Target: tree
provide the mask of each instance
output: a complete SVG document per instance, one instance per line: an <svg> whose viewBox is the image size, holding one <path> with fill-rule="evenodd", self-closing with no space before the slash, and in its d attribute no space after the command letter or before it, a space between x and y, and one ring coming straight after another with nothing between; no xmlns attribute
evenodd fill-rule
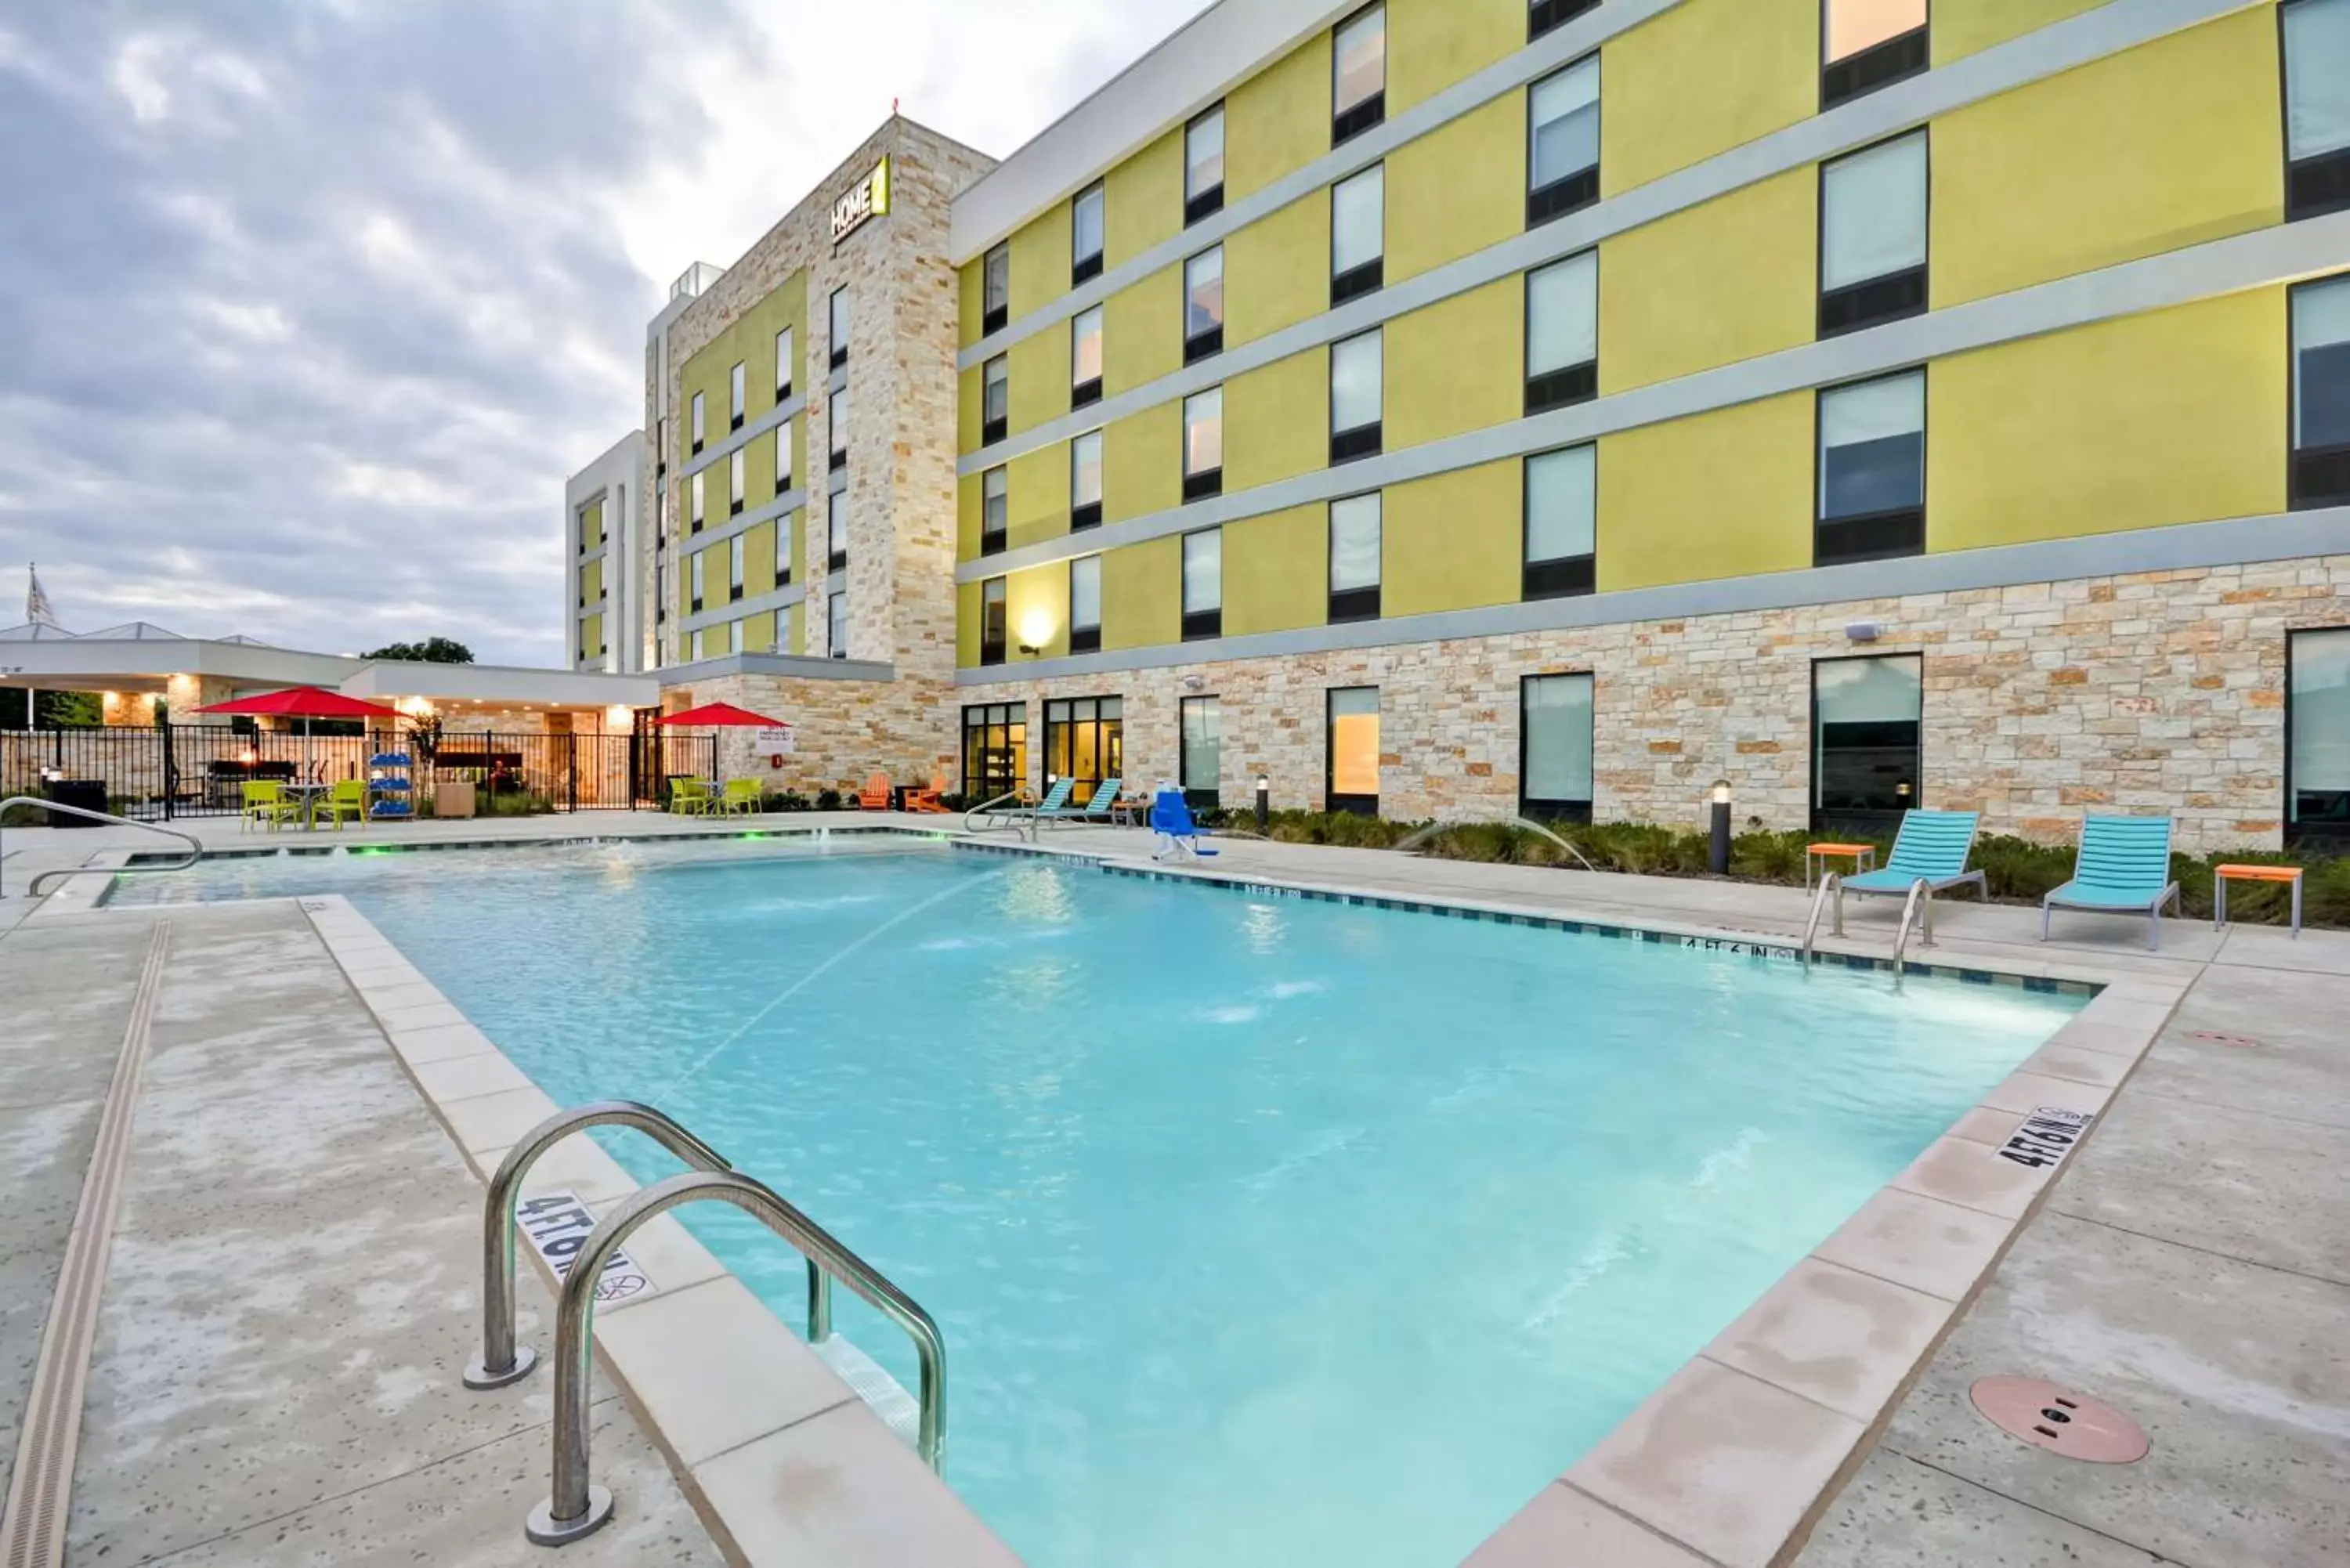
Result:
<svg viewBox="0 0 2350 1568"><path fill-rule="evenodd" d="M391 643L362 656L373 659L449 664L469 664L474 661L473 654L466 646L451 639L436 636L419 643Z"/></svg>

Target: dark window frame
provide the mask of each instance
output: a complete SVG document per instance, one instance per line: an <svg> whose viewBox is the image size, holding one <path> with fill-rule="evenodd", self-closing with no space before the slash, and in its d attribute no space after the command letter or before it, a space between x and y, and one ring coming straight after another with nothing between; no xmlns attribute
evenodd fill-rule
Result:
<svg viewBox="0 0 2350 1568"><path fill-rule="evenodd" d="M975 805L1025 787L1026 701L967 704L962 708L962 753L963 792L967 801ZM979 738L976 748L972 742L975 733Z"/></svg>
<svg viewBox="0 0 2350 1568"><path fill-rule="evenodd" d="M993 247L983 256L983 337L992 336L1007 327L1010 317L1011 268L1011 244L1006 241ZM989 306L985 302L990 272L999 255L1003 260L1005 303L1000 306Z"/></svg>
<svg viewBox="0 0 2350 1568"><path fill-rule="evenodd" d="M1187 805L1195 810L1218 809L1221 803L1221 786L1210 789L1197 789L1185 783L1191 773L1191 752L1184 718L1185 711L1190 704L1201 701L1217 702L1216 744L1218 749L1219 776L1222 770L1222 753L1221 697L1214 693L1191 693L1180 698L1178 703L1178 757L1177 787L1181 791Z"/></svg>
<svg viewBox="0 0 2350 1568"><path fill-rule="evenodd" d="M1521 602L1588 596L1596 592L1596 527L1593 551L1577 556L1534 558L1530 556L1533 488L1525 477L1534 461L1583 445L1593 445L1596 485L1596 442L1579 442L1527 454L1521 461Z"/></svg>
<svg viewBox="0 0 2350 1568"><path fill-rule="evenodd" d="M1008 466L999 465L982 473L982 523L980 554L983 557L1002 553L1007 548L1008 534ZM991 530L988 516L987 480L997 473L1005 475L1004 509L1004 526Z"/></svg>
<svg viewBox="0 0 2350 1568"><path fill-rule="evenodd" d="M1326 621L1331 625L1381 619L1384 579L1384 493L1380 491L1368 491L1333 499L1326 508L1325 565L1326 568ZM1379 578L1367 586L1340 590L1329 580L1336 563L1336 509L1344 504L1367 497L1379 500L1379 521L1382 549Z"/></svg>
<svg viewBox="0 0 2350 1568"><path fill-rule="evenodd" d="M1008 576L1000 576L983 580L980 611L980 662L983 667L1001 666L1007 661L1009 634ZM1003 588L1003 625L993 628L991 635L988 588L999 585Z"/></svg>
<svg viewBox="0 0 2350 1568"><path fill-rule="evenodd" d="M1383 448L1383 419L1342 431L1333 431L1329 438L1329 465L1335 466L1381 455Z"/></svg>
<svg viewBox="0 0 2350 1568"><path fill-rule="evenodd" d="M1008 353L992 357L983 364L981 410L982 414L982 447L992 446L1007 439L1010 399ZM1004 413L992 417L986 413L991 371L999 365L1003 368Z"/></svg>
<svg viewBox="0 0 2350 1568"><path fill-rule="evenodd" d="M1859 834L1888 838L1898 830L1903 810L1916 808L1922 800L1925 763L1924 656L1922 650L1814 657L1810 662L1806 746L1809 762L1807 783L1807 831L1814 833ZM1907 805L1888 811L1872 807L1828 807L1821 805L1822 742L1819 707L1819 674L1822 665L1914 658L1919 668L1919 716L1916 722L1915 762L1908 780Z"/></svg>
<svg viewBox="0 0 2350 1568"><path fill-rule="evenodd" d="M1928 279L1932 255L1932 146L1930 127L1915 127L1818 163L1815 207L1815 290L1817 300L1815 338L1822 340L1925 314L1929 304ZM1867 279L1830 291L1825 282L1828 171L1834 165L1913 136L1923 137L1925 147L1927 262L1917 266Z"/></svg>
<svg viewBox="0 0 2350 1568"><path fill-rule="evenodd" d="M1124 776L1122 692L1092 696L1048 699L1045 703L1043 766L1048 780L1068 777L1074 780L1070 805L1081 807L1107 778ZM1099 776L1079 774L1055 765L1064 759L1075 762L1075 732L1088 727L1095 729L1095 759ZM1116 701L1122 711L1114 717L1100 713L1100 703ZM1090 716L1079 717L1076 711L1078 704L1092 704L1094 711Z"/></svg>
<svg viewBox="0 0 2350 1568"><path fill-rule="evenodd" d="M1099 275L1104 269L1107 241L1107 181L1097 181L1070 198L1071 233L1071 286L1075 287ZM1080 254L1076 249L1078 235L1077 213L1087 198L1097 193L1100 195L1102 214L1102 244L1091 252Z"/></svg>
<svg viewBox="0 0 2350 1568"><path fill-rule="evenodd" d="M1384 122L1388 66L1386 29L1384 17L1380 88L1342 112L1336 108L1338 35L1372 10L1383 9L1386 0L1373 0L1335 22L1331 27L1332 145L1334 149Z"/></svg>
<svg viewBox="0 0 2350 1568"><path fill-rule="evenodd" d="M1330 305L1334 308L1351 300L1379 290L1384 286L1384 255L1332 276L1330 286Z"/></svg>
<svg viewBox="0 0 2350 1568"><path fill-rule="evenodd" d="M1591 711L1596 774L1596 676L1591 670L1545 670L1520 677L1518 742L1518 815L1532 821L1588 824L1593 821L1594 797L1578 800L1555 797L1538 797L1528 794L1526 756L1530 706L1527 700L1532 682L1542 680L1579 677L1592 680L1595 699ZM1596 799L1596 775L1593 789Z"/></svg>
<svg viewBox="0 0 2350 1568"><path fill-rule="evenodd" d="M1377 685L1326 688L1325 716L1326 757L1324 788L1325 810L1333 813L1342 812L1377 817L1380 794L1341 794L1335 789L1336 729L1335 696L1341 691L1366 691L1380 693L1380 707L1377 715L1382 732L1380 739L1384 744L1383 691ZM1374 771L1380 768L1375 752Z"/></svg>
<svg viewBox="0 0 2350 1568"><path fill-rule="evenodd" d="M2300 389L2299 352L2293 324L2294 300L2301 290L2338 284L2350 288L2350 270L2303 280L2288 287L2286 317L2287 468L2288 510L2301 511L2350 505L2350 442L2305 449L2298 444Z"/></svg>
<svg viewBox="0 0 2350 1568"><path fill-rule="evenodd" d="M1920 364L1814 389L1812 457L1814 496L1813 543L1814 568L1919 556L1926 553L1926 504L1931 415L1930 381L1926 365ZM1822 412L1825 398L1838 391L1913 374L1928 378L1919 432L1918 505L1833 518L1825 517L1826 468Z"/></svg>
<svg viewBox="0 0 2350 1568"><path fill-rule="evenodd" d="M2332 635L2350 636L2350 625L2288 628L2283 679L2283 751L2282 817L2285 846L2289 849L2303 846L2350 851L2350 792L2312 792L2345 796L2336 808L2342 815L2309 825L2301 819L2295 802L2300 794L2293 770L2295 705L2293 697L2295 643L2301 638Z"/></svg>
<svg viewBox="0 0 2350 1568"><path fill-rule="evenodd" d="M1073 557L1068 564L1069 579L1066 587L1070 609L1069 650L1072 654L1094 652L1100 649L1102 638L1098 579L1096 586L1095 618L1090 624L1079 625L1076 617L1075 576L1079 562L1085 560L1101 561L1099 555Z"/></svg>
<svg viewBox="0 0 2350 1568"><path fill-rule="evenodd" d="M1596 6L1601 0L1534 0L1529 10L1528 42L1532 42Z"/></svg>
<svg viewBox="0 0 2350 1568"><path fill-rule="evenodd" d="M1185 191L1183 227L1188 228L1222 210L1224 205L1226 181L1222 179L1195 194L1189 192L1191 135L1193 129L1208 119L1224 114L1225 102L1220 101L1193 116L1185 123L1182 145ZM1228 118L1224 124L1228 157L1230 127Z"/></svg>
<svg viewBox="0 0 2350 1568"><path fill-rule="evenodd" d="M1832 63L1823 60L1820 82L1820 109L1823 112L1929 70L1930 67L1931 0L1928 0L1928 20L1918 26ZM1821 0L1819 16L1823 46L1828 35L1829 11L1835 0Z"/></svg>
<svg viewBox="0 0 2350 1568"><path fill-rule="evenodd" d="M848 286L845 285L827 295L827 331L831 340L828 345L828 366L837 370L848 363L849 347L846 331L834 331L836 318L845 318L846 309L835 310L835 303L842 303L848 291ZM838 325L847 326L846 319L841 319Z"/></svg>
<svg viewBox="0 0 2350 1568"><path fill-rule="evenodd" d="M1544 82L1598 57L1596 50L1565 63L1527 85L1525 120L1525 145L1528 152L1525 226L1530 230L1596 202L1599 193L1599 163L1596 160L1586 168L1558 177L1540 186L1532 185L1534 129L1534 89ZM1581 8L1586 9L1598 0L1586 0Z"/></svg>

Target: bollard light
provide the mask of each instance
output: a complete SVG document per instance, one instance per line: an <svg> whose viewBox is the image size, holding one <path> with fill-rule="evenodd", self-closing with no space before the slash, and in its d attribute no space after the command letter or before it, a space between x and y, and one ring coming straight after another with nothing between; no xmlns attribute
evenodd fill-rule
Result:
<svg viewBox="0 0 2350 1568"><path fill-rule="evenodd" d="M1711 793L1711 827L1710 870L1716 876L1727 875L1729 869L1731 836L1731 815L1732 788L1728 779L1715 781Z"/></svg>
<svg viewBox="0 0 2350 1568"><path fill-rule="evenodd" d="M1270 784L1269 777L1260 773L1255 781L1255 811L1256 829L1260 835L1269 832L1270 805L1269 800Z"/></svg>

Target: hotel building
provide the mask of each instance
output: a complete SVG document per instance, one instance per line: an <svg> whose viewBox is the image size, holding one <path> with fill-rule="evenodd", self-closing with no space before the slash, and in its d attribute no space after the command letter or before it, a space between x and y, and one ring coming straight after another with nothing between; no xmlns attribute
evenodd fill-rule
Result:
<svg viewBox="0 0 2350 1568"><path fill-rule="evenodd" d="M612 547L616 537L624 543L633 535L628 525L631 505L639 498L648 469L647 450L641 431L632 431L566 483L565 559L570 564L562 615L571 632L568 668L578 670L634 674L644 668L640 639L630 633L642 608L638 561L629 549Z"/></svg>
<svg viewBox="0 0 2350 1568"><path fill-rule="evenodd" d="M2069 837L2085 810L2173 812L2184 847L2262 845L2350 826L2350 0L1221 0L953 199L950 254L960 272L953 670L967 792L1117 774L1239 805L1267 777L1275 804L1459 817L1531 813L1688 825L1717 778L1731 784L1738 820L1779 828L1885 824L1905 804L1982 810L1988 830ZM725 374L802 308L779 264L726 289L683 368L721 466L671 437L669 474L724 473ZM805 545L806 583L848 584L853 652L906 659L905 637L871 619L886 588L851 531L846 577ZM900 626L929 613L898 510L898 585ZM736 621L678 604L667 642ZM819 617L778 641L829 648ZM712 354L722 316L750 336Z"/></svg>

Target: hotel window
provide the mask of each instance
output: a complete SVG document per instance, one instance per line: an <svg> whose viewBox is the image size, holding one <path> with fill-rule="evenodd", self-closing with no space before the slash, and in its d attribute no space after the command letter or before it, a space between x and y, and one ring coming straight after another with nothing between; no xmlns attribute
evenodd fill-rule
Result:
<svg viewBox="0 0 2350 1568"><path fill-rule="evenodd" d="M1327 620L1332 623L1378 619L1380 614L1382 496L1378 493L1331 502L1328 511L1328 577Z"/></svg>
<svg viewBox="0 0 2350 1568"><path fill-rule="evenodd" d="M1074 198L1072 211L1072 287L1090 280L1103 271L1106 232L1106 196L1104 184L1097 182Z"/></svg>
<svg viewBox="0 0 2350 1568"><path fill-rule="evenodd" d="M689 483L690 506L690 532L698 534L702 528L705 518L705 473L697 472L691 476Z"/></svg>
<svg viewBox="0 0 2350 1568"><path fill-rule="evenodd" d="M1383 333L1376 328L1332 345L1329 355L1330 395L1329 461L1334 464L1378 454L1381 451L1383 399Z"/></svg>
<svg viewBox="0 0 2350 1568"><path fill-rule="evenodd" d="M1821 391L1818 397L1818 504L1814 564L1825 566L1921 554L1924 545L1926 374L1919 369Z"/></svg>
<svg viewBox="0 0 2350 1568"><path fill-rule="evenodd" d="M1074 558L1069 566L1070 652L1074 654L1097 651L1101 645L1101 556L1089 556Z"/></svg>
<svg viewBox="0 0 2350 1568"><path fill-rule="evenodd" d="M1817 333L1822 338L1924 312L1927 305L1928 215L1928 139L1922 130L1821 166L1821 255Z"/></svg>
<svg viewBox="0 0 2350 1568"><path fill-rule="evenodd" d="M1221 103L1190 121L1185 130L1185 226L1190 225L1222 208L1224 196L1225 145L1224 109Z"/></svg>
<svg viewBox="0 0 2350 1568"><path fill-rule="evenodd" d="M737 535L728 541L729 574L729 603L739 601L743 596L744 580L744 535Z"/></svg>
<svg viewBox="0 0 2350 1568"><path fill-rule="evenodd" d="M1189 364L1221 351L1223 346L1224 301L1223 293L1223 253L1221 244L1187 259L1184 268L1185 310L1185 362Z"/></svg>
<svg viewBox="0 0 2350 1568"><path fill-rule="evenodd" d="M828 313L829 366L837 369L847 363L849 348L849 309L848 290L845 286L834 291L829 297Z"/></svg>
<svg viewBox="0 0 2350 1568"><path fill-rule="evenodd" d="M1529 16L1529 41L1538 38L1597 5L1600 0L1530 0Z"/></svg>
<svg viewBox="0 0 2350 1568"><path fill-rule="evenodd" d="M1600 126L1600 58L1595 54L1534 84L1529 92L1529 184L1525 221L1529 228L1586 205L1597 199Z"/></svg>
<svg viewBox="0 0 2350 1568"><path fill-rule="evenodd" d="M1000 703L964 707L962 727L963 791L967 803L978 805L1024 788L1026 775L1024 703Z"/></svg>
<svg viewBox="0 0 2350 1568"><path fill-rule="evenodd" d="M777 332L775 340L775 381L776 400L780 404L791 396L795 381L794 328L787 327Z"/></svg>
<svg viewBox="0 0 2350 1568"><path fill-rule="evenodd" d="M2287 641L2289 675L2286 731L2289 737L2286 836L2289 842L2311 838L2350 839L2350 628L2289 632Z"/></svg>
<svg viewBox="0 0 2350 1568"><path fill-rule="evenodd" d="M1386 47L1384 5L1374 5L1335 27L1333 34L1333 106L1332 143L1334 147L1383 122Z"/></svg>
<svg viewBox="0 0 2350 1568"><path fill-rule="evenodd" d="M2293 345L2291 503L2294 509L2350 504L2350 273L2300 286L2291 292Z"/></svg>
<svg viewBox="0 0 2350 1568"><path fill-rule="evenodd" d="M1326 695L1326 809L1377 815L1379 789L1379 691L1375 687L1329 689Z"/></svg>
<svg viewBox="0 0 2350 1568"><path fill-rule="evenodd" d="M983 333L990 335L1001 330L1009 323L1011 256L1008 243L997 246L986 253L983 262Z"/></svg>
<svg viewBox="0 0 2350 1568"><path fill-rule="evenodd" d="M848 563L848 512L845 496L836 495L828 500L827 510L827 571L837 573L845 570Z"/></svg>
<svg viewBox="0 0 2350 1568"><path fill-rule="evenodd" d="M1180 784L1188 804L1196 809L1214 809L1220 803L1221 764L1221 724L1220 700L1214 695L1180 699L1179 765Z"/></svg>
<svg viewBox="0 0 2350 1568"><path fill-rule="evenodd" d="M690 643L690 657L692 661L701 661L705 656L705 633L700 629L691 633Z"/></svg>
<svg viewBox="0 0 2350 1568"><path fill-rule="evenodd" d="M665 623L667 617L666 577L666 563L657 556L654 562L656 617L657 623Z"/></svg>
<svg viewBox="0 0 2350 1568"><path fill-rule="evenodd" d="M1595 591L1596 446L1586 444L1528 457L1524 464L1523 598L1529 600L1579 596Z"/></svg>
<svg viewBox="0 0 2350 1568"><path fill-rule="evenodd" d="M1008 469L1000 466L984 472L983 477L983 516L981 555L985 556L1000 553L1006 547L1008 525Z"/></svg>
<svg viewBox="0 0 2350 1568"><path fill-rule="evenodd" d="M983 367L983 421L982 445L989 445L1003 441L1008 433L1008 356L1001 355L988 360Z"/></svg>
<svg viewBox="0 0 2350 1568"><path fill-rule="evenodd" d="M776 493L780 496L793 488L792 463L792 437L790 421L786 421L774 431L775 487Z"/></svg>
<svg viewBox="0 0 2350 1568"><path fill-rule="evenodd" d="M998 577L984 580L982 585L982 611L980 628L980 661L983 666L1002 664L1005 661L1007 639L1007 578Z"/></svg>
<svg viewBox="0 0 2350 1568"><path fill-rule="evenodd" d="M1926 69L1929 62L1928 0L1824 0L1824 61L1820 106L1825 109Z"/></svg>
<svg viewBox="0 0 2350 1568"><path fill-rule="evenodd" d="M1103 341L1104 306L1097 306L1079 313L1072 321L1071 409L1075 410L1100 400L1103 390Z"/></svg>
<svg viewBox="0 0 2350 1568"><path fill-rule="evenodd" d="M1103 520L1103 433L1098 430L1076 436L1071 442L1070 493L1072 533L1097 527Z"/></svg>
<svg viewBox="0 0 2350 1568"><path fill-rule="evenodd" d="M705 578L704 552L695 552L689 557L690 577L690 611L698 614L703 608Z"/></svg>
<svg viewBox="0 0 2350 1568"><path fill-rule="evenodd" d="M691 438L692 453L699 453L703 450L705 431L704 424L704 395L697 391L692 396L691 401Z"/></svg>
<svg viewBox="0 0 2350 1568"><path fill-rule="evenodd" d="M793 535L794 529L792 514L785 514L775 519L774 574L777 588L788 587L793 581L794 566Z"/></svg>
<svg viewBox="0 0 2350 1568"><path fill-rule="evenodd" d="M1814 749L1812 830L1889 836L1898 826L1899 814L1918 805L1918 783L1921 770L1922 658L1913 654L1815 660L1813 666Z"/></svg>
<svg viewBox="0 0 2350 1568"><path fill-rule="evenodd" d="M830 471L846 470L848 456L850 404L848 388L843 386L828 394L827 402L828 467Z"/></svg>
<svg viewBox="0 0 2350 1568"><path fill-rule="evenodd" d="M2289 0L2282 8L2286 106L2287 177L2287 219L2295 220L2350 207L2350 0Z"/></svg>
<svg viewBox="0 0 2350 1568"><path fill-rule="evenodd" d="M730 653L738 654L743 652L743 640L744 622L739 619L729 623L728 631L729 641L728 649Z"/></svg>
<svg viewBox="0 0 2350 1568"><path fill-rule="evenodd" d="M730 515L739 514L743 509L745 490L746 452L738 448L729 458Z"/></svg>
<svg viewBox="0 0 2350 1568"><path fill-rule="evenodd" d="M1045 765L1048 780L1067 779L1072 783L1071 805L1086 805L1107 779L1124 777L1122 699L1117 696L1046 701L1045 708Z"/></svg>
<svg viewBox="0 0 2350 1568"><path fill-rule="evenodd" d="M1598 253L1589 250L1526 275L1526 370L1523 411L1528 416L1588 400L1596 395L1597 282Z"/></svg>
<svg viewBox="0 0 2350 1568"><path fill-rule="evenodd" d="M1384 165L1376 165L1332 186L1332 244L1330 301L1334 306L1383 286L1384 225Z"/></svg>
<svg viewBox="0 0 2350 1568"><path fill-rule="evenodd" d="M1222 387L1215 387L1186 398L1183 404L1183 500L1188 503L1222 493Z"/></svg>
<svg viewBox="0 0 2350 1568"><path fill-rule="evenodd" d="M1219 637L1222 631L1221 530L1211 529L1182 535L1180 598L1182 639L1187 641Z"/></svg>
<svg viewBox="0 0 2350 1568"><path fill-rule="evenodd" d="M849 632L847 597L846 589L829 594L827 603L827 632L828 658L846 660L849 656Z"/></svg>
<svg viewBox="0 0 2350 1568"><path fill-rule="evenodd" d="M1590 822L1594 794L1594 677L1586 673L1524 677L1521 688L1521 711L1519 810L1529 818Z"/></svg>
<svg viewBox="0 0 2350 1568"><path fill-rule="evenodd" d="M745 400L745 364L738 361L731 369L729 374L730 410L730 431L741 429L744 420Z"/></svg>

